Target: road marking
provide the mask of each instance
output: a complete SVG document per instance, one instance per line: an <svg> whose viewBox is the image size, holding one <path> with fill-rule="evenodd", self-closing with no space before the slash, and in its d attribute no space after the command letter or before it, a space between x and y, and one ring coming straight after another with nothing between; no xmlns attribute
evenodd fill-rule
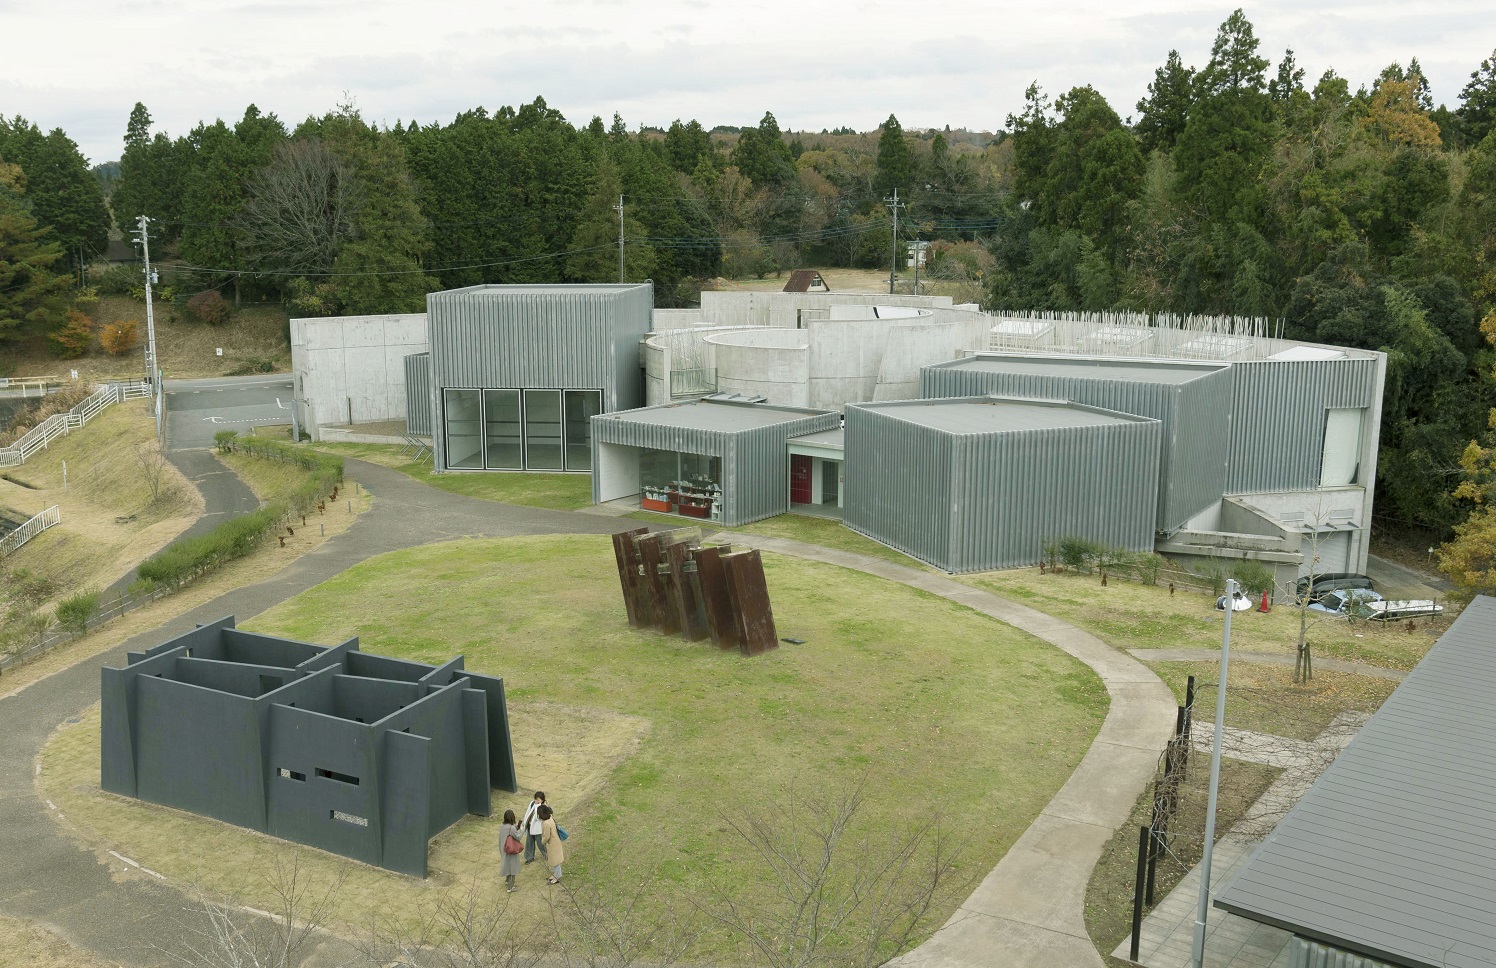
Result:
<svg viewBox="0 0 1496 968"><path fill-rule="evenodd" d="M55 811L57 809L54 803L50 799L44 800L49 808Z"/></svg>
<svg viewBox="0 0 1496 968"><path fill-rule="evenodd" d="M129 858L124 856L113 850L109 850L108 853L123 862L131 866L140 869L141 865L135 861Z"/></svg>

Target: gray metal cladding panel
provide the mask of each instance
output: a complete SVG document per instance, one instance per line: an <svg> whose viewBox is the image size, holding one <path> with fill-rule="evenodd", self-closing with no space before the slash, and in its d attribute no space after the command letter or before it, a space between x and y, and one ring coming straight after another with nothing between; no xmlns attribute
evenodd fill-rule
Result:
<svg viewBox="0 0 1496 968"><path fill-rule="evenodd" d="M1289 950L1290 959L1288 968L1395 968L1387 963L1321 944L1299 936L1290 939Z"/></svg>
<svg viewBox="0 0 1496 968"><path fill-rule="evenodd" d="M416 435L430 435L432 431L433 400L431 390L431 361L429 353L407 355L404 360L407 421L407 432Z"/></svg>
<svg viewBox="0 0 1496 968"><path fill-rule="evenodd" d="M610 407L605 400L605 408L612 410L627 410L645 405L641 367L640 342L651 332L654 296L652 284L620 292L615 297L616 326L614 332L613 356L616 374L612 386L616 390Z"/></svg>
<svg viewBox="0 0 1496 968"><path fill-rule="evenodd" d="M618 359L621 346L632 346L632 370L637 371L638 322L630 317L638 308L620 292L515 293L499 295L478 291L455 291L428 296L433 382L434 387L602 388L604 411L620 410L619 376L630 368ZM647 331L648 311L641 313Z"/></svg>
<svg viewBox="0 0 1496 968"><path fill-rule="evenodd" d="M1477 597L1222 891L1216 904L1255 920L1275 924L1321 943L1399 965L1459 968L1496 965L1496 780L1491 751L1496 748L1496 598Z"/></svg>
<svg viewBox="0 0 1496 968"><path fill-rule="evenodd" d="M725 432L663 426L596 416L591 420L592 436L595 443L614 444L658 450L700 454L726 458L730 434Z"/></svg>
<svg viewBox="0 0 1496 968"><path fill-rule="evenodd" d="M846 416L846 448L844 518L848 526L909 555L950 571L953 437L876 412L849 407Z"/></svg>
<svg viewBox="0 0 1496 968"><path fill-rule="evenodd" d="M723 524L729 526L747 523L789 511L789 470L788 441L790 437L834 429L840 425L840 415L831 413L811 416L784 423L748 429L731 435L728 444L728 456L723 463L724 491Z"/></svg>
<svg viewBox="0 0 1496 968"><path fill-rule="evenodd" d="M1227 493L1318 488L1320 479L1326 410L1371 407L1376 391L1376 359L1344 359L1308 361L1255 361L1234 364L1235 378L1232 413L1232 434Z"/></svg>
<svg viewBox="0 0 1496 968"><path fill-rule="evenodd" d="M268 786L264 793L269 806L269 834L303 843L376 865L380 863L382 817L372 728L288 706L272 705L269 718ZM282 776L279 771L283 769L296 776Z"/></svg>
<svg viewBox="0 0 1496 968"><path fill-rule="evenodd" d="M1029 565L1041 559L1044 542L1072 535L1130 550L1151 549L1157 490L1160 424L1139 422L1102 427L1065 428L1016 434L971 435L957 439L953 456L954 491L948 570L962 572Z"/></svg>
<svg viewBox="0 0 1496 968"><path fill-rule="evenodd" d="M1205 373L1187 382L1107 378L1105 368L1095 367L1094 376L936 367L926 367L920 372L923 398L968 396L986 394L1063 400L1158 420L1163 424L1158 474L1161 485L1157 492L1156 530L1174 530L1222 496L1226 484L1227 439L1219 433L1203 433L1199 407L1218 407L1216 418L1224 424L1230 404L1230 369Z"/></svg>

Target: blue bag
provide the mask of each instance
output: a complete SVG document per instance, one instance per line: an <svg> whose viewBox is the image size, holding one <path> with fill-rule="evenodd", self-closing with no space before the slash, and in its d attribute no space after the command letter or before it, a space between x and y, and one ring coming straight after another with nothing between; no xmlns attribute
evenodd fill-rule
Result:
<svg viewBox="0 0 1496 968"><path fill-rule="evenodd" d="M570 838L566 830L559 825L557 825L557 833L560 840L564 841Z"/></svg>

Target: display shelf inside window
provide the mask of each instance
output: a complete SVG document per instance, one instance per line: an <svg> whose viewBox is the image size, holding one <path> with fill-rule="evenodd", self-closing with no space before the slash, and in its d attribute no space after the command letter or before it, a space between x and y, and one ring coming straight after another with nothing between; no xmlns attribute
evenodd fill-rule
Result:
<svg viewBox="0 0 1496 968"><path fill-rule="evenodd" d="M720 519L721 488L711 481L683 482L676 483L678 513L687 517Z"/></svg>

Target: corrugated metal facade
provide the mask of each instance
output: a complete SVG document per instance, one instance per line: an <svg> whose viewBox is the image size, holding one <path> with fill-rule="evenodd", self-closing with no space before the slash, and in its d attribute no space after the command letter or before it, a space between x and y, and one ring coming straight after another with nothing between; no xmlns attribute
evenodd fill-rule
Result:
<svg viewBox="0 0 1496 968"><path fill-rule="evenodd" d="M729 431L664 426L637 420L622 420L599 416L592 419L593 468L601 466L600 445L614 444L647 449L712 456L722 459L722 526L736 526L789 511L789 460L787 442L790 437L836 429L840 424L840 416L835 412L788 419L781 423ZM594 500L598 500L597 482L594 478Z"/></svg>
<svg viewBox="0 0 1496 968"><path fill-rule="evenodd" d="M1229 433L1228 422L1232 400L1232 375L1230 367L1200 368L1197 379L1150 382L1145 380L1108 378L1105 363L1095 365L1095 376L1079 376L1068 373L1002 372L990 368L966 369L959 362L925 367L921 370L921 398L958 397L980 394L1062 400L1158 420L1162 425L1156 531L1175 532L1197 513L1217 503L1226 491ZM1060 367L1073 372L1075 360L1064 360ZM1120 365L1136 367L1136 361L1118 361ZM1000 367L998 357L987 361ZM1023 361L1031 368L1033 359Z"/></svg>
<svg viewBox="0 0 1496 968"><path fill-rule="evenodd" d="M404 357L407 428L407 432L414 435L427 436L432 434L432 416L435 406L431 390L431 358L429 352Z"/></svg>
<svg viewBox="0 0 1496 968"><path fill-rule="evenodd" d="M1318 943L1296 935L1290 940L1289 953L1289 968L1395 968L1388 963Z"/></svg>
<svg viewBox="0 0 1496 968"><path fill-rule="evenodd" d="M953 434L899 417L899 405L850 405L846 414L846 523L854 529L950 572L964 572L1029 565L1041 559L1044 542L1071 535L1138 551L1152 549L1162 424L1154 419L1124 417L1105 425Z"/></svg>
<svg viewBox="0 0 1496 968"><path fill-rule="evenodd" d="M445 441L439 425L441 391L446 388L601 389L603 412L631 409L643 404L638 344L650 331L653 297L652 284L621 286L478 286L430 294L427 298L431 354L431 385L438 404L434 411L435 468L446 469Z"/></svg>
<svg viewBox="0 0 1496 968"><path fill-rule="evenodd" d="M1319 488L1324 441L1325 410L1336 408L1371 408L1377 404L1377 359L1348 358L1335 360L1268 360L1234 363L1235 377L1230 458L1227 493ZM1370 489L1369 473L1358 482Z"/></svg>

